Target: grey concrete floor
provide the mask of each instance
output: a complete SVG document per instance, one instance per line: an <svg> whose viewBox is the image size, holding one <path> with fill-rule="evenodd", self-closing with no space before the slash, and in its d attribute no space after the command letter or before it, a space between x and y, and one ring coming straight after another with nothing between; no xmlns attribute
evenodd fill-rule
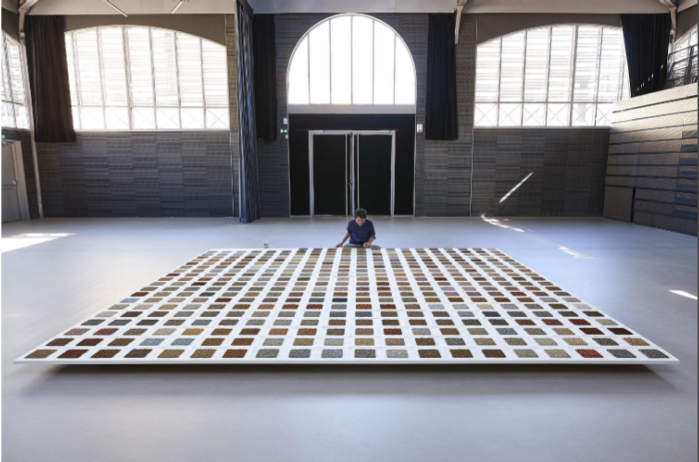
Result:
<svg viewBox="0 0 699 462"><path fill-rule="evenodd" d="M697 302L668 292L679 289L697 295L697 238L603 219L512 219L489 224L481 219L375 219L379 244L388 247L497 247L667 349L682 362L663 366L476 366L448 367L248 366L84 367L18 366L11 363L18 356L209 248L260 247L266 240L273 247L319 247L337 244L344 234L344 219L267 219L245 226L232 219L170 219L52 219L2 225L2 237L28 232L76 234L70 237L2 254L2 454L5 461L68 461L72 462L179 461L442 461L586 461L680 462L697 460Z"/></svg>

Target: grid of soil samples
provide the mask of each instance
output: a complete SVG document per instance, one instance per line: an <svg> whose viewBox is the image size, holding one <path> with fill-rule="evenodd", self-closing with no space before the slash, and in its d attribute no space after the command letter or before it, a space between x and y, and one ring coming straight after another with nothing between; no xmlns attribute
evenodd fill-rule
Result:
<svg viewBox="0 0 699 462"><path fill-rule="evenodd" d="M355 363L405 364L532 363L576 364L603 363L629 364L669 362L677 360L658 346L496 249L357 249L236 249L210 250L19 358L16 363L123 364L289 363L320 364Z"/></svg>

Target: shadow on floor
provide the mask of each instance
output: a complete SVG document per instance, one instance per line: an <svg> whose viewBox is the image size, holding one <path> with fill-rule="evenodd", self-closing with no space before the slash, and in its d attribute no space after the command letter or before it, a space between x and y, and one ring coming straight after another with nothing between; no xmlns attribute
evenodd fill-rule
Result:
<svg viewBox="0 0 699 462"><path fill-rule="evenodd" d="M56 366L38 374L35 366L26 366L27 372L17 371L14 379L19 380L24 373L35 378L24 390L23 394L33 396L77 395L149 395L170 394L183 396L216 395L245 396L378 394L383 395L497 395L518 393L533 394L562 393L591 394L643 394L671 392L676 388L662 376L671 370L669 366L603 365L558 366L554 365L473 365L467 366L437 365L429 366L305 365L177 365L165 366L131 365L115 366Z"/></svg>

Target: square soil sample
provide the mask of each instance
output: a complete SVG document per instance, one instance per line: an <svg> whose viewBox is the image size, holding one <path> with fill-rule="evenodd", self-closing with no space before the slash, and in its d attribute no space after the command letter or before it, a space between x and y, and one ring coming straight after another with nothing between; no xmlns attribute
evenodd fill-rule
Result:
<svg viewBox="0 0 699 462"><path fill-rule="evenodd" d="M200 359L205 359L212 358L216 351L217 350L211 349L197 349L191 356L191 358Z"/></svg>
<svg viewBox="0 0 699 462"><path fill-rule="evenodd" d="M226 358L244 358L248 350L244 349L229 349L224 353L223 357Z"/></svg>
<svg viewBox="0 0 699 462"><path fill-rule="evenodd" d="M453 358L473 358L473 355L471 351L467 349L451 349L450 352Z"/></svg>
<svg viewBox="0 0 699 462"><path fill-rule="evenodd" d="M441 354L440 354L439 350L433 349L421 349L417 351L421 359L422 358L426 358L424 359L433 358L441 358Z"/></svg>
<svg viewBox="0 0 699 462"><path fill-rule="evenodd" d="M46 349L39 349L26 356L25 357L25 358L30 359L43 359L47 358L57 351L58 350Z"/></svg>
<svg viewBox="0 0 699 462"><path fill-rule="evenodd" d="M93 355L92 354L91 358L102 359L108 359L112 358L122 350L114 349L103 349L98 351Z"/></svg>

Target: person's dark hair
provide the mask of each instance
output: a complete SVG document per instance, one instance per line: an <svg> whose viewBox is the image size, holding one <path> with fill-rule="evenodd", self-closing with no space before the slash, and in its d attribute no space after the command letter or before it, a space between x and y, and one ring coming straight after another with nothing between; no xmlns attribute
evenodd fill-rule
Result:
<svg viewBox="0 0 699 462"><path fill-rule="evenodd" d="M360 217L358 218L366 219L367 217L367 212L365 209L361 208L360 208L355 211L354 216L355 218Z"/></svg>

